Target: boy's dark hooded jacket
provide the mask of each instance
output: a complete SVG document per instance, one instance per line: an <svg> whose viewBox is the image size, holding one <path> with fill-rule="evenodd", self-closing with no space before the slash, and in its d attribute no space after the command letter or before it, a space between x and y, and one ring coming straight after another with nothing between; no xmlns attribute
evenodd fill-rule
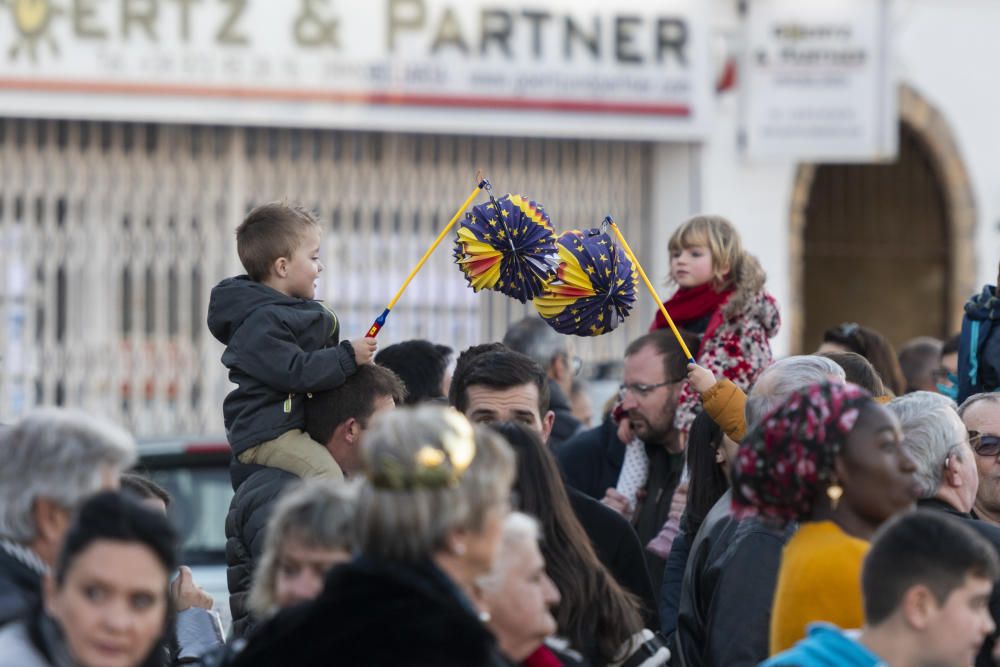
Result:
<svg viewBox="0 0 1000 667"><path fill-rule="evenodd" d="M972 296L965 306L960 341L958 368L958 378L959 392L957 401L959 405L972 395L983 392L992 392L1000 389L1000 297L997 296L995 287L987 284L979 295Z"/></svg>
<svg viewBox="0 0 1000 667"><path fill-rule="evenodd" d="M229 370L230 380L238 386L226 398L223 405L224 421L230 446L237 455L252 447L275 438L291 429L304 428L304 400L306 393L329 390L340 386L356 369L354 353L348 340L339 345L339 322L333 311L318 301L287 296L246 276L224 279L212 290L208 312L208 326L213 335L227 347L221 360Z"/></svg>

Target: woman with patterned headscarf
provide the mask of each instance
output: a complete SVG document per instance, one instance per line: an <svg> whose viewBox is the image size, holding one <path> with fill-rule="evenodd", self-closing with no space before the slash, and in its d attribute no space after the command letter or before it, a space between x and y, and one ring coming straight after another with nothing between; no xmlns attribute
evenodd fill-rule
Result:
<svg viewBox="0 0 1000 667"><path fill-rule="evenodd" d="M737 516L756 515L783 525L797 520L802 525L784 548L771 616L770 651L772 655L791 647L804 636L808 623L826 621L843 628L859 628L864 623L859 574L871 535L889 516L912 507L918 494L914 477L915 465L902 448L898 421L867 392L852 384L820 383L795 394L768 415L744 438L734 469L734 511Z"/></svg>

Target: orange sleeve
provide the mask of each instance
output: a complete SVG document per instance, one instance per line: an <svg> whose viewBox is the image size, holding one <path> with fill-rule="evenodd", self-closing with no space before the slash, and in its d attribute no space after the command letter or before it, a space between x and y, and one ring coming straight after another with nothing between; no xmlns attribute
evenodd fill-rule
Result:
<svg viewBox="0 0 1000 667"><path fill-rule="evenodd" d="M709 415L732 440L739 443L743 438L746 431L745 413L746 395L742 390L728 379L723 378L707 390L702 396L704 408Z"/></svg>

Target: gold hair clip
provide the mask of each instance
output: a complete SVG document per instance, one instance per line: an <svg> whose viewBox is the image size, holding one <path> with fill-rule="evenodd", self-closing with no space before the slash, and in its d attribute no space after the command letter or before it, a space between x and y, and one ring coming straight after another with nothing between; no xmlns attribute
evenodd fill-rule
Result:
<svg viewBox="0 0 1000 667"><path fill-rule="evenodd" d="M476 452L474 430L466 418L455 410L451 409L443 413L448 426L442 431L440 445L423 444L415 453L413 471L409 473L404 465L392 458L382 457L375 472L369 472L369 477L375 488L399 491L405 490L446 488L455 486L473 461Z"/></svg>

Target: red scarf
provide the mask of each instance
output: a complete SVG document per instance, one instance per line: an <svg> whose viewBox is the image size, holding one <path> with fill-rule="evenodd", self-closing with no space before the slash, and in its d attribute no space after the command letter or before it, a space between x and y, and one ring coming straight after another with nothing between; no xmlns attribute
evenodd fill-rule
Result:
<svg viewBox="0 0 1000 667"><path fill-rule="evenodd" d="M732 293L732 289L721 292L716 291L711 282L692 288L681 288L664 304L675 324L680 328L684 328L685 323L698 320L712 313L726 302ZM652 331L669 327L661 311L657 311L654 322L650 329Z"/></svg>
<svg viewBox="0 0 1000 667"><path fill-rule="evenodd" d="M562 662L558 660L556 656L543 644L521 664L525 667L563 667Z"/></svg>

